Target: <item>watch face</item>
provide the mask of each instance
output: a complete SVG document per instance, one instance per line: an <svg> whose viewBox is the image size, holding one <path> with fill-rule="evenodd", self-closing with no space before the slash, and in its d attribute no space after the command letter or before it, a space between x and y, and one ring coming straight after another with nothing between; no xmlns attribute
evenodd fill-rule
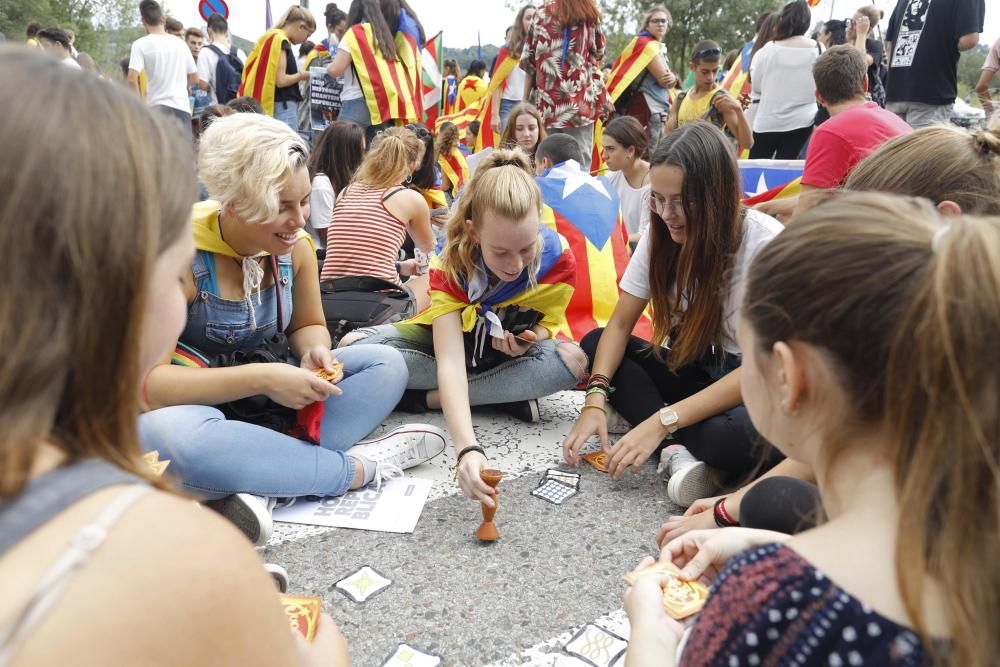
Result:
<svg viewBox="0 0 1000 667"><path fill-rule="evenodd" d="M676 413L672 409L664 408L660 412L660 418L661 424L668 427L676 424L679 419Z"/></svg>

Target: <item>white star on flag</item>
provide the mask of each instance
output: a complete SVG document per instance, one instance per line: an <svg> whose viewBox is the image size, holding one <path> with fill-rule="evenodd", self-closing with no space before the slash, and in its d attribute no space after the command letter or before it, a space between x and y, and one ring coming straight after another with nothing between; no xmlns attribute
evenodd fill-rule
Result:
<svg viewBox="0 0 1000 667"><path fill-rule="evenodd" d="M548 177L565 179L565 183L562 195L564 199L568 197L579 188L585 185L589 186L609 200L611 200L611 196L600 179L590 177L590 175L582 170L577 162L573 160L570 160L551 170L547 175Z"/></svg>

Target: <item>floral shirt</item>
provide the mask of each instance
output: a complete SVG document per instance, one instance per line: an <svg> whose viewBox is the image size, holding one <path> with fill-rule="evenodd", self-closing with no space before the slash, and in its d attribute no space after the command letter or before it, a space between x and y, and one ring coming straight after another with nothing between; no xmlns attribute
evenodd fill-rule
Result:
<svg viewBox="0 0 1000 667"><path fill-rule="evenodd" d="M527 36L520 66L534 78L535 84L531 101L537 106L546 128L568 128L584 126L592 123L598 118L605 120L613 113L614 107L607 93L600 71L605 55L606 39L600 26L583 23L563 27L556 12L557 0L548 0L537 12L534 23Z"/></svg>

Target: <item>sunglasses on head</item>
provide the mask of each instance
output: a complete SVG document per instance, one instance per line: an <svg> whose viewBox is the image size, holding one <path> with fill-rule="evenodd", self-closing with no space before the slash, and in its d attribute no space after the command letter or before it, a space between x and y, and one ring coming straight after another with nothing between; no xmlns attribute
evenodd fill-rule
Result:
<svg viewBox="0 0 1000 667"><path fill-rule="evenodd" d="M423 139L427 138L432 136L429 130L424 127L410 124L405 127L412 131L416 134L418 138Z"/></svg>
<svg viewBox="0 0 1000 667"><path fill-rule="evenodd" d="M696 51L693 55L693 59L697 59L708 58L714 56L721 56L722 51L721 48L715 47L707 48Z"/></svg>

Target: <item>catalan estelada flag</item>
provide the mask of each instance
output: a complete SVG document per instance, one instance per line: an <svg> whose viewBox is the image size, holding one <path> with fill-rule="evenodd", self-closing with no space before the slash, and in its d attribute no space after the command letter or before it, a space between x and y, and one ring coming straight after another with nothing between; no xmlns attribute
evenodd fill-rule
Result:
<svg viewBox="0 0 1000 667"><path fill-rule="evenodd" d="M614 187L604 178L590 176L574 159L552 167L536 179L543 197L542 222L565 238L576 259L576 289L566 311L566 328L558 332L561 336L578 341L594 328L606 326L618 301L619 290L618 285L629 261L628 233L621 213L619 197ZM650 340L651 324L645 314L635 328L635 335Z"/></svg>
<svg viewBox="0 0 1000 667"><path fill-rule="evenodd" d="M643 72L654 58L661 53L661 43L648 33L644 32L633 38L627 45L613 65L607 81L606 87L612 102L616 101ZM590 168L592 174L603 174L608 170L603 160L603 122L598 119L594 125L594 147Z"/></svg>
<svg viewBox="0 0 1000 667"><path fill-rule="evenodd" d="M460 111L475 105L479 109L479 103L486 94L487 89L487 85L484 80L479 77L470 74L463 78L458 87L458 102L457 109Z"/></svg>
<svg viewBox="0 0 1000 667"><path fill-rule="evenodd" d="M798 195L801 191L801 176L789 182L775 187L754 196L744 199L744 205L751 206L768 201Z"/></svg>
<svg viewBox="0 0 1000 667"><path fill-rule="evenodd" d="M432 257L429 272L431 305L404 324L430 325L439 317L455 311L460 312L465 341L468 368L485 368L497 361L489 339L503 336L505 332L541 324L553 336L566 329L566 309L573 295L576 264L573 254L565 239L544 224L539 230L543 244L533 286L529 280L527 267L515 280L490 286L486 267L480 263L473 277L461 277L456 283L444 272L438 253Z"/></svg>
<svg viewBox="0 0 1000 667"><path fill-rule="evenodd" d="M442 112L446 115L451 115L457 112L458 96L458 82L454 75L449 75L445 78L442 104L443 106Z"/></svg>
<svg viewBox="0 0 1000 667"><path fill-rule="evenodd" d="M439 32L425 43L421 61L422 68L421 79L421 88L423 100L423 122L425 126L430 128L434 127L437 119L441 115L443 103L443 82L441 72L443 65L443 33Z"/></svg>
<svg viewBox="0 0 1000 667"><path fill-rule="evenodd" d="M454 123L458 128L461 137L470 123L478 118L481 109L479 103L463 110L450 115L440 116L435 123L435 134L442 124L446 122Z"/></svg>
<svg viewBox="0 0 1000 667"><path fill-rule="evenodd" d="M442 172L442 176L447 178L451 184L451 193L453 197L457 196L458 192L464 185L469 177L469 169L465 157L457 147L452 149L450 153L441 155L438 160L438 164Z"/></svg>
<svg viewBox="0 0 1000 667"><path fill-rule="evenodd" d="M745 44L741 50L740 55L733 64L722 83L722 87L738 100L743 93L749 93L750 84L748 79L750 63L750 55L754 45L753 41Z"/></svg>
<svg viewBox="0 0 1000 667"><path fill-rule="evenodd" d="M270 29L259 39L244 65L241 84L238 92L238 96L251 96L261 104L266 114L274 116L274 101L277 77L277 71L283 43L289 41L287 36L282 29Z"/></svg>
<svg viewBox="0 0 1000 667"><path fill-rule="evenodd" d="M500 133L493 131L491 121L494 111L493 98L494 94L498 89L502 90L506 89L508 77L515 67L519 66L519 59L511 55L507 47L502 46L497 56L495 68L491 75L489 86L485 95L478 120L480 121L480 128L475 147L475 153L487 148L496 148L499 142Z"/></svg>
<svg viewBox="0 0 1000 667"><path fill-rule="evenodd" d="M394 61L388 61L377 46L370 23L363 23L351 27L344 37L352 53L352 62L370 114L372 126L392 120L408 123L422 118L422 98L420 94L419 65L420 57L413 31L419 34L415 24L407 27L410 32L404 32L403 27L412 20L404 10L400 18L400 30L396 33L395 42L399 58Z"/></svg>

